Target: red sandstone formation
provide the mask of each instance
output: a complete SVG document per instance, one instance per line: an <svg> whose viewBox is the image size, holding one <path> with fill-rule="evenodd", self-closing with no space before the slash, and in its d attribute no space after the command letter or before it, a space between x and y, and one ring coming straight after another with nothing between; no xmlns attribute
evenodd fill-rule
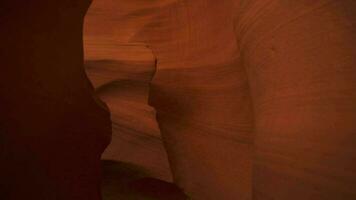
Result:
<svg viewBox="0 0 356 200"><path fill-rule="evenodd" d="M94 43L86 40L86 60L85 64L88 76L92 81L100 98L106 102L110 109L113 126L112 142L103 154L102 159L129 163L134 164L144 169L145 173L149 176L158 178L169 181L172 179L167 160L167 156L163 146L158 127L155 118L155 112L148 104L148 99L149 85L155 71L156 64L156 60L151 50L142 44L138 44Z"/></svg>
<svg viewBox="0 0 356 200"><path fill-rule="evenodd" d="M182 172L174 173L176 180L193 198L196 192L203 198L218 198L204 192L213 190L218 196L226 199L233 198L236 193L243 199L250 198L251 160L250 136L251 116L247 91L247 80L243 77L244 69L234 66L239 64L236 41L233 30L232 15L233 6L227 2L218 6L211 5L211 13L218 8L218 12L205 21L199 22L206 16L201 16L189 24L175 22L168 14L177 12L179 18L185 17L184 7L180 8L177 1L162 1L140 3L136 1L95 1L92 6L86 19L85 36L87 42L86 51L91 52L98 51L103 52L107 43L120 44L136 42L144 42L150 45L158 59L158 70L151 89L154 96L153 104L158 108L158 116L165 141L173 171L179 170ZM185 26L190 26L194 30L193 24L206 29L201 34L192 38L187 31ZM121 156L127 156L143 147L127 149L121 148ZM225 46L218 54L210 49ZM217 188L225 188L220 192L215 192ZM235 163L227 166L226 161ZM201 39L205 40L203 44L198 43ZM201 53L204 57L196 59ZM123 133L113 131L114 135ZM132 123L130 127L135 127L136 123ZM177 133L170 136L172 130ZM182 43L181 47L177 48L178 43ZM158 106L154 101L161 101ZM199 5L195 5L196 9L200 9ZM231 8L231 12L223 11ZM119 84L116 91L120 91ZM167 108L169 115L165 115ZM186 159L194 162L185 162ZM141 58L138 54L136 60ZM98 60L103 59L98 56Z"/></svg>
<svg viewBox="0 0 356 200"><path fill-rule="evenodd" d="M302 199L325 200L333 200L338 199L349 200L356 199L356 148L356 83L356 25L356 2L351 0L337 1L316 0L318 1L246 1L241 7L236 27L236 31L240 46L244 65L247 71L253 104L255 126L255 152L253 174L253 191L254 199L283 199L298 200Z"/></svg>
<svg viewBox="0 0 356 200"><path fill-rule="evenodd" d="M122 166L118 167L116 162L106 162L104 185L105 199L146 199L142 194L157 198L186 198L176 187L144 176L170 181L172 172L174 182L194 200L269 200L354 200L356 183L356 66L356 1L321 0L307 1L267 0L155 0L151 1L133 0L95 0L86 18L85 31L85 66L93 87L84 73L82 42L83 19L90 1L68 0L60 1L42 0L27 2L16 0L0 1L1 48L0 55L2 67L0 85L0 199L11 200L27 199L100 200L100 157L110 139L111 125L107 108L96 96L100 96L110 107L113 132L113 141L101 158L121 162ZM161 191L171 191L178 194L171 196ZM126 170L117 174L116 167Z"/></svg>
<svg viewBox="0 0 356 200"><path fill-rule="evenodd" d="M352 0L338 1L327 0L309 1L258 0L228 0L218 1L207 0L183 1L171 0L143 1L136 0L124 1L103 0L94 2L87 19L86 30L89 39L99 42L130 43L141 42L149 45L157 59L157 70L151 85L150 102L156 109L158 122L167 151L175 182L180 186L194 199L281 199L341 199L350 200L356 198L356 194L353 190L356 184L355 139L356 101L355 38L356 4ZM127 154L138 150L126 149Z"/></svg>
<svg viewBox="0 0 356 200"><path fill-rule="evenodd" d="M1 40L0 57L1 62L0 99L0 199L5 200L100 200L100 156L110 140L111 127L108 110L95 96L91 85L85 74L83 63L82 25L84 16L89 5L89 1L69 0L60 1L44 0L31 1L5 0L0 2L0 36Z"/></svg>

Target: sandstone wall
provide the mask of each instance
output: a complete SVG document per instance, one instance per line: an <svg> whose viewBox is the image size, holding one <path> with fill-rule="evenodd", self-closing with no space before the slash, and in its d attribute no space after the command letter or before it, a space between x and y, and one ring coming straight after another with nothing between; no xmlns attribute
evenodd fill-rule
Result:
<svg viewBox="0 0 356 200"><path fill-rule="evenodd" d="M148 45L157 59L157 69L151 84L149 103L157 110L157 118L175 181L194 199L353 199L356 195L352 190L355 180L355 151L352 147L355 143L355 90L355 12L356 7L354 1L307 1L259 0L225 0L219 1L203 0L187 1L183 0L139 1L103 1L94 2L87 30L89 40L97 41L110 40L121 43L141 42Z"/></svg>
<svg viewBox="0 0 356 200"><path fill-rule="evenodd" d="M84 36L86 74L83 65L83 20L90 1L48 1L24 2L17 0L5 0L0 3L1 72L0 87L0 189L1 199L100 199L100 158L113 133L113 141L101 158L138 165L147 176L175 182L193 199L215 200L256 199L275 199L352 200L356 198L355 127L356 113L356 52L355 42L356 3L351 0L338 1L334 0L298 1L274 0L156 0L152 1L132 0L128 1L102 0L94 1L85 21ZM107 102L107 107L97 96ZM110 122L108 106L112 114ZM87 74L93 83L88 82Z"/></svg>

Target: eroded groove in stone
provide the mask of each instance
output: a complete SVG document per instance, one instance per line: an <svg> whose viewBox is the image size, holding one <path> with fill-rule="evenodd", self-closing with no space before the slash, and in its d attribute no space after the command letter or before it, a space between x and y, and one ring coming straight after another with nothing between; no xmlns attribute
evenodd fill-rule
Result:
<svg viewBox="0 0 356 200"><path fill-rule="evenodd" d="M103 155L101 159L131 163L142 167L147 175L153 177L165 180L171 180L171 174L169 170L166 153L164 149L159 129L156 122L154 109L148 105L148 98L149 86L156 69L156 59L150 49L144 44L135 43L121 44L116 44L94 43L87 42L86 57L86 62L85 62L87 73L96 88L96 92L102 100L106 102L110 109L113 126L113 134L111 143Z"/></svg>

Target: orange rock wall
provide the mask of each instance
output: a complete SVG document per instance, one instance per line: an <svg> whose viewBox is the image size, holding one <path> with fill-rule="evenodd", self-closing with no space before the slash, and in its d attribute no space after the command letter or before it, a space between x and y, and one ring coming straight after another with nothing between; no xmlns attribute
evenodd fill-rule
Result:
<svg viewBox="0 0 356 200"><path fill-rule="evenodd" d="M356 127L354 123L356 119L356 70L355 66L356 50L355 26L356 18L356 1L331 1L319 0L315 1L247 1L242 5L239 19L236 23L236 30L240 45L244 65L247 71L252 96L255 124L255 152L253 174L253 194L255 199L313 199L324 200L341 199L350 200L356 198L354 187L356 185L355 162Z"/></svg>
<svg viewBox="0 0 356 200"><path fill-rule="evenodd" d="M151 84L149 103L157 110L157 118L175 181L194 199L354 199L356 195L352 189L356 179L354 158L356 153L353 147L356 142L354 121L356 120L355 65L355 5L354 1L298 1L294 2L279 0L226 0L220 1L204 0L118 1L103 0L94 2L87 19L86 37L92 42L109 40L120 43L140 42L149 46L157 60L157 69Z"/></svg>
<svg viewBox="0 0 356 200"><path fill-rule="evenodd" d="M147 176L175 182L193 199L212 200L259 199L293 200L308 199L317 200L355 200L356 170L356 125L356 58L356 2L351 0L338 1L334 0L297 1L275 0L155 0L151 1L133 0L95 0L86 16L90 1L48 1L24 2L17 0L0 1L1 48L0 55L2 69L0 77L0 199L12 200L27 199L100 200L100 158L128 163L128 166L138 166ZM113 134L111 144L102 155L111 138L111 130ZM107 107L98 97L107 102ZM83 24L86 15L84 32Z"/></svg>

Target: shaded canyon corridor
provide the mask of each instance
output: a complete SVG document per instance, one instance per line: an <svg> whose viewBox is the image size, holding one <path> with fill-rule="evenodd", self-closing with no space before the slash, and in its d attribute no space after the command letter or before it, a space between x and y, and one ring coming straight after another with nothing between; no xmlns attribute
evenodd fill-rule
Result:
<svg viewBox="0 0 356 200"><path fill-rule="evenodd" d="M356 1L352 0L96 0L36 0L32 1L12 0L0 0L0 65L0 200L7 200L185 200L356 200Z"/></svg>

